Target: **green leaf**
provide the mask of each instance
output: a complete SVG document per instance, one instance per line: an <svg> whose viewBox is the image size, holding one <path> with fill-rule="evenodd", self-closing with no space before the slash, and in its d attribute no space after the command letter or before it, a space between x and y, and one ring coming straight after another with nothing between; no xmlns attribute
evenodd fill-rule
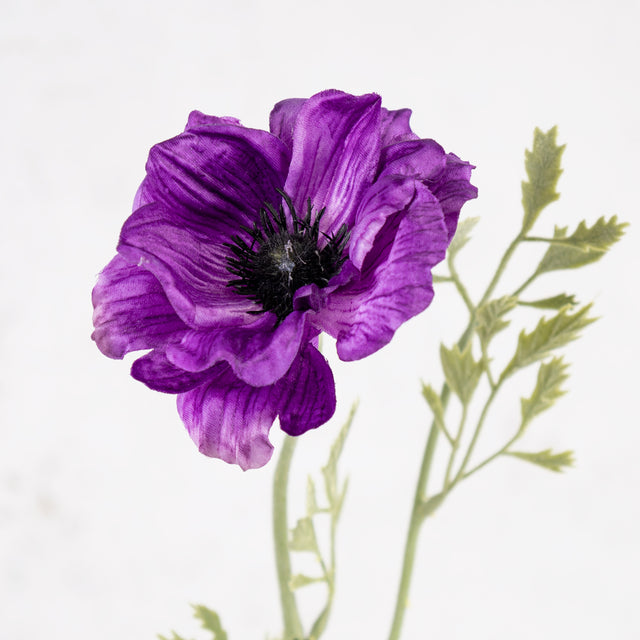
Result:
<svg viewBox="0 0 640 640"><path fill-rule="evenodd" d="M313 480L310 474L307 478L306 495L306 508L307 516L312 516L321 511L317 504L316 498L316 494L315 485Z"/></svg>
<svg viewBox="0 0 640 640"><path fill-rule="evenodd" d="M468 243L471 238L471 233L474 228L481 218L478 217L469 217L461 220L458 225L455 233L448 250L448 256L452 257L458 254L464 246Z"/></svg>
<svg viewBox="0 0 640 640"><path fill-rule="evenodd" d="M333 517L335 522L337 522L341 512L343 504L345 499L348 486L348 478L346 478L342 486L342 490L340 492L338 500L335 508Z"/></svg>
<svg viewBox="0 0 640 640"><path fill-rule="evenodd" d="M567 306L574 306L578 304L574 295L559 294L552 297L530 302L518 301L518 304L522 306L526 306L543 309L551 309L558 310Z"/></svg>
<svg viewBox="0 0 640 640"><path fill-rule="evenodd" d="M184 640L186 639L181 636L180 636L174 631L172 631L172 633L171 638L166 638L165 636L158 634L158 640Z"/></svg>
<svg viewBox="0 0 640 640"><path fill-rule="evenodd" d="M297 574L292 576L289 582L289 587L293 590L316 583L326 581L324 577L312 577L300 574Z"/></svg>
<svg viewBox="0 0 640 640"><path fill-rule="evenodd" d="M468 403L480 379L483 369L482 363L474 361L471 351L471 343L469 342L462 353L457 344L450 350L441 344L440 351L442 366L448 385L459 398L464 405Z"/></svg>
<svg viewBox="0 0 640 640"><path fill-rule="evenodd" d="M548 356L552 350L560 347L577 338L581 329L596 320L587 316L592 305L588 305L583 307L571 316L567 307L550 319L542 318L534 330L528 334L524 331L520 332L516 353L502 374L503 379L512 374L515 370L529 365Z"/></svg>
<svg viewBox="0 0 640 640"><path fill-rule="evenodd" d="M291 532L291 537L289 543L289 548L294 551L306 551L317 552L318 548L313 522L311 517L305 517L298 520L296 526Z"/></svg>
<svg viewBox="0 0 640 640"><path fill-rule="evenodd" d="M337 464L340 456L347 436L352 424L357 408L357 402L352 405L348 418L347 418L331 448L329 457L326 465L322 468L325 484L325 489L329 503L330 510L335 511L338 507L339 498L337 487Z"/></svg>
<svg viewBox="0 0 640 640"><path fill-rule="evenodd" d="M422 384L422 394L429 406L433 414L434 418L436 424L449 440L452 440L446 428L444 418L444 411L439 394L429 385Z"/></svg>
<svg viewBox="0 0 640 640"><path fill-rule="evenodd" d="M448 256L452 258L468 243L471 238L471 232L478 222L480 218L478 217L463 218L459 223L456 231L448 250Z"/></svg>
<svg viewBox="0 0 640 640"><path fill-rule="evenodd" d="M534 417L552 406L556 399L566 392L560 387L568 377L566 370L568 366L561 358L553 358L550 362L541 364L539 369L535 388L530 398L521 398L521 407L522 421L521 430L524 430L526 426Z"/></svg>
<svg viewBox="0 0 640 640"><path fill-rule="evenodd" d="M552 243L543 257L535 273L540 274L556 270L577 268L594 262L600 259L612 245L622 237L627 223L617 223L617 216L614 216L607 221L602 217L589 229L583 220L571 236L567 236L567 227L561 228L556 226L553 238L556 242Z"/></svg>
<svg viewBox="0 0 640 640"><path fill-rule="evenodd" d="M559 453L553 453L551 448L543 451L534 453L526 452L521 452L507 451L506 454L513 456L543 467L552 471L561 472L567 467L573 466L574 462L573 451L566 451Z"/></svg>
<svg viewBox="0 0 640 640"><path fill-rule="evenodd" d="M547 205L559 198L559 194L555 190L562 171L560 167L561 158L565 147L556 145L557 127L554 127L545 133L536 127L534 134L533 149L525 151L525 168L529 181L522 183L522 200L524 215L522 230L525 234L530 230L541 212Z"/></svg>
<svg viewBox="0 0 640 640"><path fill-rule="evenodd" d="M483 345L487 346L492 338L499 332L508 326L509 322L501 318L517 305L517 298L510 296L505 296L501 298L489 301L480 306L477 312L475 329Z"/></svg>
<svg viewBox="0 0 640 640"><path fill-rule="evenodd" d="M215 612L202 605L194 605L194 616L201 621L202 628L211 632L213 636L213 640L227 640L228 636L222 627L218 614Z"/></svg>

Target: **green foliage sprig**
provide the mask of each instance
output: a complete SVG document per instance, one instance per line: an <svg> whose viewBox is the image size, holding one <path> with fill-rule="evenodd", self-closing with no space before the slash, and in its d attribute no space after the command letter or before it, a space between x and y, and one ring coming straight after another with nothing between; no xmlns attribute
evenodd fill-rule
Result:
<svg viewBox="0 0 640 640"><path fill-rule="evenodd" d="M549 450L533 453L513 451L512 446L524 435L531 420L549 408L564 392L562 385L567 379L567 364L554 352L579 336L582 329L595 320L589 315L591 304L577 308L575 296L561 293L543 299L531 301L523 300L521 295L530 284L542 274L556 270L577 268L594 262L602 257L610 247L622 237L625 225L614 216L607 220L602 216L591 227L583 220L571 235L567 235L567 228L556 227L552 238L528 235L544 209L560 197L556 189L562 170L560 165L564 146L556 144L557 131L555 127L545 133L536 128L534 135L533 148L525 152L525 168L528 180L522 182L522 201L524 213L520 231L507 250L493 279L479 303L474 303L463 284L456 268L455 261L460 251L471 240L471 232L477 223L475 217L463 221L448 256L449 276L441 276L441 281L454 283L469 311L469 325L458 343L451 348L441 345L440 355L447 388L454 393L462 407L462 418L455 432L446 425L445 414L448 391L439 395L428 385L423 385L423 394L432 412L437 429L445 435L451 447L447 470L439 496L438 505L457 483L471 475L499 456L509 455L555 471L560 471L574 462L571 452L556 454ZM519 371L540 362L536 385L530 397L521 399L521 423L502 448L470 469L469 463L491 405L505 380ZM508 315L518 306L525 306L535 310L556 311L555 315L541 317L533 330L520 332L512 358L496 378L492 371L489 350L492 339L510 325ZM550 246L529 278L510 295L492 299L492 294L514 251L522 242L544 242ZM455 463L467 417L467 409L483 375L489 380L489 392L461 464L455 469ZM475 344L479 347L480 357L476 360L473 354Z"/></svg>
<svg viewBox="0 0 640 640"><path fill-rule="evenodd" d="M553 271L578 268L596 262L622 237L626 224L619 223L615 215L608 219L601 217L591 227L583 220L570 235L567 228L556 227L551 237L530 235L543 210L560 197L556 189L562 171L561 162L564 147L557 144L557 131L555 127L546 132L535 129L532 149L525 152L525 167L527 178L522 184L523 217L520 230L506 249L493 277L479 301L475 303L463 283L456 266L456 258L469 241L478 218L462 219L448 253L448 275L439 275L434 281L454 284L469 313L468 323L457 343L450 347L441 344L440 355L445 381L440 395L429 385L423 383L422 395L434 416L417 485L404 555L403 566L389 640L399 639L407 601L419 531L426 517L434 513L458 484L498 458L508 455L559 473L573 464L573 452L567 451L557 453L549 449L536 452L518 451L513 448L524 435L532 421L551 406L564 392L568 365L555 352L580 336L581 330L595 320L590 315L591 305L578 306L574 295L562 292L537 300L524 300L521 295L539 276ZM533 365L538 365L536 384L529 397L521 398L521 418L512 435L497 451L472 465L475 449L495 398L508 378ZM554 314L542 316L532 331L520 330L512 357L498 375L492 370L491 343L495 336L509 327L511 314L517 306ZM515 251L524 242L541 242L549 245L542 258L529 277L512 294L496 298L494 292ZM427 491L439 434L443 434L449 446L448 459L443 480L436 491ZM465 450L461 451L470 405L484 377L489 384L479 416ZM452 392L461 407L461 417L455 429L447 423L446 410Z"/></svg>

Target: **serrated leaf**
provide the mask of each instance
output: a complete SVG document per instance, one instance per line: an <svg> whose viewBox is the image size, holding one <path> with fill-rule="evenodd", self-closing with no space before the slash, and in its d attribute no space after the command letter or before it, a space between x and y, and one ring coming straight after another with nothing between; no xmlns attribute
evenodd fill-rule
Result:
<svg viewBox="0 0 640 640"><path fill-rule="evenodd" d="M449 435L446 429L444 418L444 409L439 394L429 385L422 383L422 395L432 411L434 418L436 424L449 440Z"/></svg>
<svg viewBox="0 0 640 640"><path fill-rule="evenodd" d="M289 582L289 587L293 590L316 583L326 581L324 577L312 577L300 574L297 574L292 576Z"/></svg>
<svg viewBox="0 0 640 640"><path fill-rule="evenodd" d="M306 495L306 508L307 516L312 516L322 510L317 506L316 495L315 485L313 480L310 474L307 478Z"/></svg>
<svg viewBox="0 0 640 640"><path fill-rule="evenodd" d="M517 298L510 296L503 297L489 301L479 307L476 316L476 322L475 329L481 342L486 346L496 334L508 326L509 322L501 318L517 305Z"/></svg>
<svg viewBox="0 0 640 640"><path fill-rule="evenodd" d="M334 513L334 522L337 522L338 518L339 518L346 495L348 486L348 478L346 478L343 484L337 503Z"/></svg>
<svg viewBox="0 0 640 640"><path fill-rule="evenodd" d="M457 229L449 247L448 252L449 256L453 257L468 243L471 238L471 232L478 222L480 218L478 217L468 217L470 218L465 218L459 222Z"/></svg>
<svg viewBox="0 0 640 640"><path fill-rule="evenodd" d="M587 316L592 305L586 305L573 314L570 314L568 308L564 308L556 315L550 319L541 318L536 327L531 333L521 332L518 339L518 343L515 355L507 366L502 375L504 379L518 369L526 366L544 358L549 355L551 351L564 345L578 337L580 330L596 320Z"/></svg>
<svg viewBox="0 0 640 640"><path fill-rule="evenodd" d="M555 227L553 239L557 241L550 245L537 268L536 273L540 274L556 270L578 268L599 260L615 242L621 238L627 223L617 223L617 216L613 216L608 222L602 217L589 229L583 221L571 236L567 236L567 227Z"/></svg>
<svg viewBox="0 0 640 640"><path fill-rule="evenodd" d="M211 632L213 636L213 640L228 640L227 634L222 627L220 619L217 613L210 609L202 605L194 605L194 616L201 621L202 628Z"/></svg>
<svg viewBox="0 0 640 640"><path fill-rule="evenodd" d="M559 194L555 190L562 171L560 167L561 158L565 147L556 145L557 127L554 127L545 133L536 127L532 150L525 150L525 168L528 178L528 182L522 182L522 202L524 211L523 232L527 233L532 227L542 210L549 204L559 198Z"/></svg>
<svg viewBox="0 0 640 640"><path fill-rule="evenodd" d="M566 451L559 453L553 453L551 448L543 451L536 453L508 451L504 453L543 467L552 471L561 472L567 467L573 466L574 462L573 451Z"/></svg>
<svg viewBox="0 0 640 640"><path fill-rule="evenodd" d="M595 250L598 251L606 251L622 237L627 223L617 223L617 216L614 216L607 220L602 215L592 227L588 227L585 220L580 222L577 228L571 236L558 238L556 244L570 246L583 251Z"/></svg>
<svg viewBox="0 0 640 640"><path fill-rule="evenodd" d="M536 416L552 406L556 399L566 392L560 387L568 377L566 370L568 366L561 358L553 358L550 362L541 364L539 369L535 388L530 398L521 398L521 410L522 420L521 431Z"/></svg>
<svg viewBox="0 0 640 640"><path fill-rule="evenodd" d="M312 517L305 517L298 520L295 528L291 530L291 535L289 543L289 548L294 551L309 551L316 552L318 548Z"/></svg>
<svg viewBox="0 0 640 640"><path fill-rule="evenodd" d="M337 493L337 464L347 436L353 422L357 408L357 401L352 406L348 417L341 429L331 448L328 460L322 471L325 483L325 489L329 503L329 509L336 510L339 497Z"/></svg>
<svg viewBox="0 0 640 640"><path fill-rule="evenodd" d="M461 353L457 343L450 351L441 343L440 353L443 370L447 383L451 389L459 398L464 405L468 403L480 379L483 369L482 363L474 361L471 351L471 344L470 341Z"/></svg>
<svg viewBox="0 0 640 640"><path fill-rule="evenodd" d="M558 310L567 306L574 306L578 304L574 295L560 294L552 297L539 300L526 302L524 301L518 301L518 304L522 306L526 306L543 309L551 309Z"/></svg>

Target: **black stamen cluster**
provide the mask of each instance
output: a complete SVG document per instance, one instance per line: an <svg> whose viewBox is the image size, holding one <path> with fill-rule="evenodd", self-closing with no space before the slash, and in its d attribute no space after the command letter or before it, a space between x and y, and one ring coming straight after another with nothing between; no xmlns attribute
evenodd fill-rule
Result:
<svg viewBox="0 0 640 640"><path fill-rule="evenodd" d="M336 233L330 236L320 231L319 226L326 209L321 209L314 217L310 199L307 204L307 211L304 218L299 217L291 200L284 192L280 192L289 210L291 222L288 226L283 204L277 209L267 202L259 214L259 220L251 227L241 227L250 239L246 240L239 235L232 236L232 243L224 243L234 255L227 258L228 270L235 278L226 285L260 305L262 309L251 313L274 312L280 323L293 309L293 296L296 290L305 285L313 283L321 287L326 286L331 278L339 272L346 258L345 251L349 237L346 225L342 225ZM320 235L326 242L323 247L319 247Z"/></svg>

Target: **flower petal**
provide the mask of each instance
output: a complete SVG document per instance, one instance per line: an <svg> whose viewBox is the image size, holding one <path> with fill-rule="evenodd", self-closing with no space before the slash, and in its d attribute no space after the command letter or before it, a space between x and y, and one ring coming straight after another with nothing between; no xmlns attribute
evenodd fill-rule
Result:
<svg viewBox="0 0 640 640"><path fill-rule="evenodd" d="M277 205L281 198L276 189L282 189L287 172L290 154L283 142L268 132L243 127L239 125L206 121L207 116L192 114L185 132L152 148L146 165L147 175L139 189L134 202L134 209L155 202L163 204L184 216L195 224L216 229L224 228L229 234L240 225L250 225L266 201Z"/></svg>
<svg viewBox="0 0 640 640"><path fill-rule="evenodd" d="M448 153L446 159L446 165L444 170L435 182L429 183L430 190L439 200L444 213L449 239L451 240L456 230L461 207L469 200L477 197L478 189L470 183L471 172L474 166L460 159L454 153Z"/></svg>
<svg viewBox="0 0 640 640"><path fill-rule="evenodd" d="M372 182L377 167L380 150L380 97L371 93L359 97L333 90L317 94L305 102L300 109L295 122L293 136L293 150L289 172L284 190L291 196L298 211L305 213L309 197L316 210L327 207L320 229L327 234L335 233L344 222L350 227L362 194Z"/></svg>
<svg viewBox="0 0 640 640"><path fill-rule="evenodd" d="M92 337L103 354L109 357L121 359L128 352L143 349L153 348L164 344L171 338L189 329L177 315L166 296L159 282L154 275L145 269L128 263L120 256L115 256L101 273L92 293L94 330Z"/></svg>
<svg viewBox="0 0 640 640"><path fill-rule="evenodd" d="M282 430L294 437L307 431L318 427L328 421L335 412L336 404L335 385L332 372L327 361L321 353L311 344L306 344L289 371L279 384L282 389L287 390L279 407L280 423Z"/></svg>
<svg viewBox="0 0 640 640"><path fill-rule="evenodd" d="M415 197L406 210L388 216L364 262L360 279L351 281L330 295L316 317L320 326L337 339L338 356L344 360L356 360L375 352L390 341L398 327L408 319L425 309L432 300L433 292L430 269L445 257L448 239L442 211L437 200L421 182L415 181Z"/></svg>
<svg viewBox="0 0 640 640"><path fill-rule="evenodd" d="M413 140L419 137L411 130L409 122L412 113L411 109L389 110L382 108L381 134L382 144L383 148L391 144L408 140Z"/></svg>
<svg viewBox="0 0 640 640"><path fill-rule="evenodd" d="M237 464L244 470L262 467L271 457L273 448L268 438L269 431L275 419L281 392L277 385L256 388L246 384L235 377L227 364L216 365L216 374L209 382L178 396L177 404L179 413L191 437L203 454L221 459L230 464Z"/></svg>
<svg viewBox="0 0 640 640"><path fill-rule="evenodd" d="M242 126L239 120L233 117L224 116L226 117L209 116L197 110L193 110L189 115L185 131L196 129L203 127L209 127L223 125L233 125Z"/></svg>
<svg viewBox="0 0 640 640"><path fill-rule="evenodd" d="M270 114L269 122L270 126L270 131L284 142L290 151L293 149L293 135L295 122L299 112L306 99L287 99L277 103L274 107Z"/></svg>
<svg viewBox="0 0 640 640"><path fill-rule="evenodd" d="M350 260L360 270L367 255L371 249L378 234L389 216L404 210L409 206L415 195L415 179L399 175L388 175L378 179L365 194L359 211L356 216L356 223L351 233L349 251Z"/></svg>
<svg viewBox="0 0 640 640"><path fill-rule="evenodd" d="M426 181L439 178L446 166L446 155L443 149L436 141L429 139L402 142L385 147L382 151L380 165L380 177L393 174L409 176Z"/></svg>
<svg viewBox="0 0 640 640"><path fill-rule="evenodd" d="M117 251L129 262L143 267L153 273L159 281L176 312L186 323L193 327L231 326L251 322L253 317L244 312L256 310L256 305L227 286L231 276L225 259L229 252L221 245L231 239L222 233L188 223L179 215L158 204L151 204L136 210L123 225Z"/></svg>
<svg viewBox="0 0 640 640"><path fill-rule="evenodd" d="M283 376L290 367L300 348L300 344L305 332L305 314L295 311L287 316L282 323L276 326L276 318L274 314L264 314L253 324L242 327L234 327L222 330L204 331L192 331L185 334L180 343L169 345L167 352L169 359L177 366L190 371L198 371L203 370L222 360L228 362L236 376L250 385L261 386L273 384Z"/></svg>
<svg viewBox="0 0 640 640"><path fill-rule="evenodd" d="M133 378L143 383L153 390L173 394L186 392L202 384L211 378L212 374L210 370L199 372L189 372L176 367L167 359L163 349L156 349L134 361L131 370L131 374Z"/></svg>

